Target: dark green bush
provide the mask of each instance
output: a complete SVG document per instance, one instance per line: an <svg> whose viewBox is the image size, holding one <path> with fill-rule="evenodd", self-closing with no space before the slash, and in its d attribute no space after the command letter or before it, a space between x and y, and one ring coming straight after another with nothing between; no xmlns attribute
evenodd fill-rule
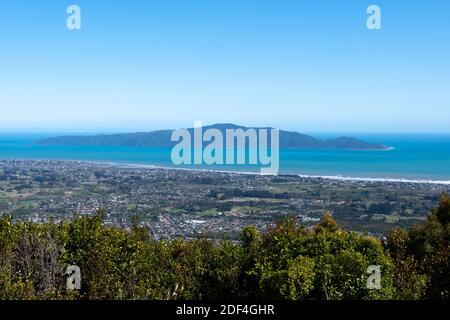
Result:
<svg viewBox="0 0 450 320"><path fill-rule="evenodd" d="M320 224L308 230L289 219L262 233L251 226L244 229L237 245L225 240L217 245L207 239L191 240L155 241L150 238L148 229L136 226L129 230L103 226L103 211L89 217L85 216L58 223L51 222L39 224L27 222L15 223L8 217L0 218L0 299L317 299L449 299L450 249L450 198L443 194L439 207L432 211L425 223L408 230L392 230L385 243L375 238L340 229L330 215L325 216ZM66 291L66 267L77 264L81 270L81 290ZM367 268L373 264L381 267L381 290L367 289Z"/></svg>

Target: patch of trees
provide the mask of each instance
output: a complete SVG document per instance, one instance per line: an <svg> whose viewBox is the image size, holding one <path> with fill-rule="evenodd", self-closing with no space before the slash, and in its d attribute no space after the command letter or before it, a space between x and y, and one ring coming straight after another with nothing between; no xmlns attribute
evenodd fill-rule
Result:
<svg viewBox="0 0 450 320"><path fill-rule="evenodd" d="M396 210L396 205L388 202L383 202L381 203L376 203L372 204L368 207L367 212L369 214L389 214Z"/></svg>
<svg viewBox="0 0 450 320"><path fill-rule="evenodd" d="M392 230L385 241L340 229L330 215L325 215L320 223L310 230L298 224L294 219L285 220L263 233L251 226L244 229L237 244L226 240L216 243L206 239L192 240L156 241L151 239L149 229L135 225L131 230L104 226L102 210L92 217L79 217L59 223L50 222L41 224L29 222L14 223L10 217L0 218L0 299L297 299L319 300L360 299L450 299L450 197L443 195L439 207L432 211L425 222L408 230L402 229ZM67 291L65 270L70 265L77 265L81 271L81 290ZM367 289L367 268L373 265L379 266L381 273L381 289Z"/></svg>
<svg viewBox="0 0 450 320"><path fill-rule="evenodd" d="M15 185L14 190L19 191L21 191L25 189L32 189L32 185L24 184L20 184L16 186Z"/></svg>

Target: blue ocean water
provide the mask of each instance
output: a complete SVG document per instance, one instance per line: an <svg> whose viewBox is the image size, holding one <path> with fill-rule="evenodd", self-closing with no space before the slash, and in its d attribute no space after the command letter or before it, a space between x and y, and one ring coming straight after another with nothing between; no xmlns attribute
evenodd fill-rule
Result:
<svg viewBox="0 0 450 320"><path fill-rule="evenodd" d="M382 143L395 149L383 151L329 150L302 150L284 149L280 150L280 173L322 176L336 176L370 178L417 179L450 181L450 134L373 134L349 133L345 135L362 139L369 142ZM163 166L173 166L170 156L171 149L167 148L102 147L59 146L40 146L33 143L41 138L57 136L59 134L11 134L1 133L0 138L0 159L39 159L82 160ZM258 167L241 165L225 165L221 166L208 166L188 167L218 170L243 171L259 171ZM316 133L314 137L325 138L342 136L342 134L326 134Z"/></svg>

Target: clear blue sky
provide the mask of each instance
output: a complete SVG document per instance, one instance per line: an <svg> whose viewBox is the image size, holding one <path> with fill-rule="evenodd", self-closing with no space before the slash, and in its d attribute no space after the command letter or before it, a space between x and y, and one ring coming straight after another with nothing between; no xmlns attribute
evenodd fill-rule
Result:
<svg viewBox="0 0 450 320"><path fill-rule="evenodd" d="M250 125L273 126L301 131L450 131L450 0L395 1L331 0L190 0L66 1L52 0L30 1L16 0L0 2L0 130L93 131L128 131L191 126L194 120L202 120L206 123L229 122ZM74 3L81 7L82 30L70 32L66 27L66 7ZM371 31L366 28L366 8L371 4L378 4L382 11L382 30Z"/></svg>

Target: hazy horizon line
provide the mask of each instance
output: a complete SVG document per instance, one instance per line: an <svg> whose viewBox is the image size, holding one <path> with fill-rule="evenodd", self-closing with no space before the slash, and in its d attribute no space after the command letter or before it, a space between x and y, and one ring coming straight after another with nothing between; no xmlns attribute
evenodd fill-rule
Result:
<svg viewBox="0 0 450 320"><path fill-rule="evenodd" d="M80 129L72 128L68 129L48 128L0 128L0 134L118 134L150 132L161 130L173 130L181 128L191 128L194 126L168 126L154 127L150 125L148 129L138 128L104 128ZM436 130L391 130L354 130L350 129L346 130L333 130L325 129L303 130L299 128L270 126L264 125L247 125L231 122L216 122L218 123L205 124L204 127L221 124L232 124L244 127L255 128L266 128L271 127L281 130L309 134L349 134L347 133L358 134L450 134L450 131Z"/></svg>

